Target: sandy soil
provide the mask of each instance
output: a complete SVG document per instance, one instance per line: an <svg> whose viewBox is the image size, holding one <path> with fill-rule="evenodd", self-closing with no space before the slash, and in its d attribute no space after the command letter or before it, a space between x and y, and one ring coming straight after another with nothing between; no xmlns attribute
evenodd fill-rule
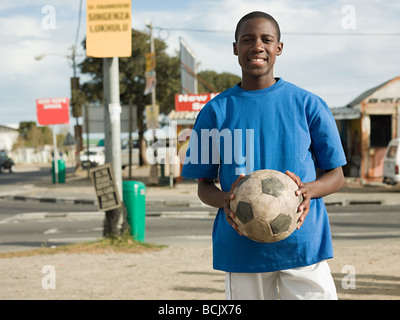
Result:
<svg viewBox="0 0 400 320"><path fill-rule="evenodd" d="M123 254L119 253L101 254L62 254L0 259L0 272L1 276L0 299L149 299L153 300L164 299L208 299L224 299L224 273L213 270L211 263L211 246L202 244L194 245L171 246L155 252L147 252L140 254ZM334 246L336 257L329 262L336 283L339 299L400 299L400 257L398 253L400 245L399 239L376 241L371 240L359 241L335 241ZM47 265L54 266L56 289L44 289L41 282L49 277L49 273L42 273L42 268ZM352 270L351 265L355 273L355 283L351 282L348 272ZM351 286L355 284L355 288L343 289L343 283ZM44 281L45 286L51 282Z"/></svg>

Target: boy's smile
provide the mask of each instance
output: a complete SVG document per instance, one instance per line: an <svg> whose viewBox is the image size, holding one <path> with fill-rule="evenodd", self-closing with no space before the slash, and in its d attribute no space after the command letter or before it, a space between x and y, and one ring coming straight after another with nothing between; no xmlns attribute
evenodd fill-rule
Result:
<svg viewBox="0 0 400 320"><path fill-rule="evenodd" d="M248 90L256 90L265 88L274 84L275 80L273 74L273 69L276 57L282 53L283 46L283 42L278 42L278 38L276 30L273 24L268 20L261 18L256 18L245 21L242 25L239 30L237 43L233 44L234 50L234 54L238 56L239 63L242 69L242 88Z"/></svg>

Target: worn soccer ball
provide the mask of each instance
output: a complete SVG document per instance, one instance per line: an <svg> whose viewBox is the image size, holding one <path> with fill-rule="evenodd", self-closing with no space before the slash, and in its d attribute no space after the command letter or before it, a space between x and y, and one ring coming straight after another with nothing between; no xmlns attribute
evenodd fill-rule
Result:
<svg viewBox="0 0 400 320"><path fill-rule="evenodd" d="M240 232L247 237L255 241L265 243L273 243L285 239L296 229L301 212L298 212L298 207L303 201L302 195L296 197L295 192L298 188L297 184L288 176L281 172L273 170L258 170L242 178L234 190L234 198L230 204L230 208L236 214L234 220L237 225Z"/></svg>

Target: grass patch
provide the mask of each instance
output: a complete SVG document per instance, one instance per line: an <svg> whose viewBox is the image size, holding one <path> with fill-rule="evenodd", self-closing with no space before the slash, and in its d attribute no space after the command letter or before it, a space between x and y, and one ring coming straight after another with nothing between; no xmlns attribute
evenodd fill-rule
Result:
<svg viewBox="0 0 400 320"><path fill-rule="evenodd" d="M130 235L125 235L120 237L115 237L105 238L95 241L64 245L53 247L44 247L35 249L11 252L0 253L0 258L5 258L24 257L38 255L50 255L60 253L76 254L83 253L99 254L112 253L141 253L151 251L157 251L167 246L143 243L133 240Z"/></svg>

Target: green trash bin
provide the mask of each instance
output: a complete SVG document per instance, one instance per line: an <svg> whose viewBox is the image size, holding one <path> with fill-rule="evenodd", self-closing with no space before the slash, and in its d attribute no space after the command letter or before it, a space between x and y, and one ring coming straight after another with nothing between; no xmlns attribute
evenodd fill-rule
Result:
<svg viewBox="0 0 400 320"><path fill-rule="evenodd" d="M58 183L65 183L65 170L66 172L65 162L63 159L59 159L57 163L58 163ZM53 184L56 183L55 178L55 163L53 159L52 164L52 178Z"/></svg>
<svg viewBox="0 0 400 320"><path fill-rule="evenodd" d="M131 234L135 240L140 242L144 242L145 236L145 195L146 189L144 183L137 181L123 181L123 201L126 207L127 211L127 216L128 222L131 228Z"/></svg>

